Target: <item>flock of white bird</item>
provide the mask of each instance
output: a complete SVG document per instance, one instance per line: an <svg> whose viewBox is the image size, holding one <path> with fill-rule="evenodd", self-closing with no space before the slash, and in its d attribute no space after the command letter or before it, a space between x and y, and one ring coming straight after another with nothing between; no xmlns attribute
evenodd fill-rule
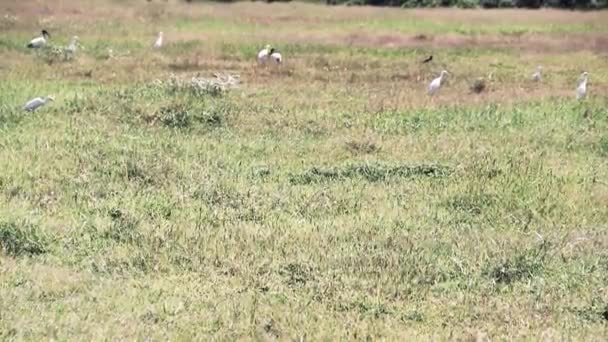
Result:
<svg viewBox="0 0 608 342"><path fill-rule="evenodd" d="M584 72L579 76L578 84L576 90L576 98L579 100L585 98L587 94L588 72ZM449 74L447 70L443 70L438 77L432 80L428 87L428 94L433 95L441 88L442 82L444 77ZM536 70L532 75L531 80L537 82L542 82L542 73L543 67L539 65Z"/></svg>
<svg viewBox="0 0 608 342"><path fill-rule="evenodd" d="M260 65L265 65L269 63L279 65L283 63L283 58L281 53L269 45L266 45L257 55L257 60ZM38 97L28 101L23 108L25 111L32 112L48 103L55 100L51 95L46 97ZM587 93L588 72L583 72L580 76L576 90L576 98L580 100L586 97ZM428 94L432 96L436 94L440 89L442 85L444 77L450 73L446 70L442 70L437 78L433 79L428 86ZM46 30L42 30L40 36L33 39L26 46L34 49L44 47L47 43L51 36ZM64 50L67 56L73 56L76 52L79 40L78 36L74 36L69 44ZM542 66L538 66L536 70L532 75L531 79L536 82L542 82ZM158 49L162 48L163 44L163 32L159 32L157 38L153 44L153 48ZM424 61L427 62L431 60L432 56Z"/></svg>

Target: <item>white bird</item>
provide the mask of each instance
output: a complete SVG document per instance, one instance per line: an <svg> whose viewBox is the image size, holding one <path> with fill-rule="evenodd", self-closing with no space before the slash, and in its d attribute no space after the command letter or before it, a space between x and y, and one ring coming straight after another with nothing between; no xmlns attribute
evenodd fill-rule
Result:
<svg viewBox="0 0 608 342"><path fill-rule="evenodd" d="M28 112L32 112L39 108L40 107L44 106L47 102L52 101L54 101L54 99L51 95L46 97L38 97L31 100L27 102L23 108L23 110L27 111Z"/></svg>
<svg viewBox="0 0 608 342"><path fill-rule="evenodd" d="M265 64L268 60L272 50L270 45L268 44L267 44L264 49L260 50L257 56L258 63L261 64Z"/></svg>
<svg viewBox="0 0 608 342"><path fill-rule="evenodd" d="M75 54L77 49L79 37L78 36L74 36L71 41L69 45L65 48L65 53L72 56Z"/></svg>
<svg viewBox="0 0 608 342"><path fill-rule="evenodd" d="M274 50L274 48L270 50L270 57L275 63L280 64L281 64L283 60L280 52Z"/></svg>
<svg viewBox="0 0 608 342"><path fill-rule="evenodd" d="M539 65L537 68L536 72L532 74L532 80L536 82L540 82L542 79L542 71L543 67Z"/></svg>
<svg viewBox="0 0 608 342"><path fill-rule="evenodd" d="M445 75L449 74L446 70L442 70L444 71L441 71L440 76L434 79L429 85L428 90L428 94L431 95L435 94L439 89L440 89L442 80Z"/></svg>
<svg viewBox="0 0 608 342"><path fill-rule="evenodd" d="M50 37L50 35L47 31L43 29L41 32L41 36L37 37L33 39L27 44L27 48L40 48L46 45L47 41Z"/></svg>
<svg viewBox="0 0 608 342"><path fill-rule="evenodd" d="M163 32L159 32L158 37L154 44L154 48L158 49L162 47L163 43Z"/></svg>
<svg viewBox="0 0 608 342"><path fill-rule="evenodd" d="M579 84L576 90L576 97L577 99L581 99L585 97L587 92L587 88L588 72L583 72L581 75L580 79Z"/></svg>

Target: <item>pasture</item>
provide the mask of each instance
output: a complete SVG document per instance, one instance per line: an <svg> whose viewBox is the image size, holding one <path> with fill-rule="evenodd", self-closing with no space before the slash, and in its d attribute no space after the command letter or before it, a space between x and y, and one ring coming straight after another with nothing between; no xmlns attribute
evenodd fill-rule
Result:
<svg viewBox="0 0 608 342"><path fill-rule="evenodd" d="M0 340L369 340L606 339L608 312L608 12L425 9L413 10L353 7L332 7L303 3L189 4L179 1L6 0L0 5ZM239 76L238 87L191 87L190 80L216 74ZM258 67L254 57L266 43L278 47L285 60L281 66ZM55 101L29 114L21 109L29 99L53 94ZM582 71L589 71L589 94L582 102L575 99L577 80ZM34 51L24 46L44 28L51 34L48 47ZM437 95L428 97L426 85L444 69L450 72ZM76 34L82 46L69 60L56 47L65 47ZM530 80L538 64L544 66L542 83ZM484 90L476 94L469 87L478 78L484 79ZM152 49L159 30L164 32L164 47ZM419 63L432 53L433 62Z"/></svg>

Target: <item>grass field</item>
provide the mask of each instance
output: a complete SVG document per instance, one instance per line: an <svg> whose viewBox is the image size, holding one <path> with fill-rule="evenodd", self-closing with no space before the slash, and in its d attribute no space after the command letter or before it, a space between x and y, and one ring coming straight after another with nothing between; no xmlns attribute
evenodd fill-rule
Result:
<svg viewBox="0 0 608 342"><path fill-rule="evenodd" d="M2 0L0 7L0 340L333 340L513 340L606 340L608 324L608 13L553 11L410 10L257 3L187 5L181 2L64 0L34 1ZM24 45L43 28L49 29L53 46L64 46L77 34L83 47L71 61L49 50L29 51ZM180 86L178 80L210 76L215 72L240 75L240 86L224 91ZM257 67L254 55L268 42L283 52L285 64L276 68ZM444 68L452 72L437 97L428 98L425 86ZM21 111L27 99L53 94L56 101L31 114ZM573 97L580 72L590 72L589 97L582 102ZM544 82L534 84L529 77L539 63L544 66ZM468 86L480 76L487 84L482 94L471 93ZM158 52L151 48L158 31L164 31L166 46ZM419 64L430 53L434 62Z"/></svg>

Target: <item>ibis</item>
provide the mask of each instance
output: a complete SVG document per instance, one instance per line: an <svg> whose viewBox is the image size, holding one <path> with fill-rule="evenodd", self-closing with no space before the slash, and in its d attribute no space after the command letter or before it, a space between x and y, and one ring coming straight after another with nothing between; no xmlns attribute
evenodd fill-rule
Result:
<svg viewBox="0 0 608 342"><path fill-rule="evenodd" d="M44 46L50 38L51 37L49 33L44 28L41 32L41 36L37 37L33 39L27 44L27 48L40 48Z"/></svg>

